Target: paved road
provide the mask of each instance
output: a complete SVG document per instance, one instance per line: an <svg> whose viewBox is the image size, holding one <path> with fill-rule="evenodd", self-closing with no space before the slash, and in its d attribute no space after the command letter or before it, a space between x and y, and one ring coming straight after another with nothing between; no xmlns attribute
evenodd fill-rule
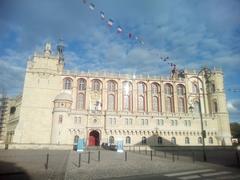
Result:
<svg viewBox="0 0 240 180"><path fill-rule="evenodd" d="M112 151L100 150L100 162L98 159L98 151L94 150L90 151L90 158L88 158L88 152L81 153L81 162L79 168L79 154L74 151L60 151L38 150L8 150L6 151L0 151L0 179L34 179L38 180L40 179L44 180L63 179L69 180L102 179L123 179L127 180L138 179L142 180L145 179L187 180L196 179L203 179L207 180L214 179L221 179L225 180L232 179L240 179L240 174L239 169L231 168L213 164L194 161L190 157L180 158L178 161L176 157L173 160L169 153L165 159L164 156L153 156L152 161L149 155L128 152L127 157L127 161L125 161L125 153L119 153ZM46 154L49 153L49 160L48 169L46 169Z"/></svg>

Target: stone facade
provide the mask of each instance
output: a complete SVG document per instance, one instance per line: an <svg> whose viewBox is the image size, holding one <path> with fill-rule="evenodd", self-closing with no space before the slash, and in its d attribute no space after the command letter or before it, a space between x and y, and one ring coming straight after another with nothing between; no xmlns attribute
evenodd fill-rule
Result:
<svg viewBox="0 0 240 180"><path fill-rule="evenodd" d="M231 145L231 138L228 113L226 103L223 81L223 73L219 70L212 70L211 76L207 77L205 72L198 73L194 71L185 70L184 76L173 76L170 78L166 78L154 76L148 76L124 74L99 73L79 72L80 73L69 72L64 70L64 61L61 47L58 48L58 52L55 56L51 51L51 46L48 42L45 47L44 53L36 54L29 60L27 66L19 116L19 120L15 129L12 141L14 143L50 144L71 145L79 138L84 138L88 145L100 145L103 143L115 143L117 139L122 139L125 145L171 145L202 146L201 123L206 132L205 145ZM202 122L200 116L202 115Z"/></svg>

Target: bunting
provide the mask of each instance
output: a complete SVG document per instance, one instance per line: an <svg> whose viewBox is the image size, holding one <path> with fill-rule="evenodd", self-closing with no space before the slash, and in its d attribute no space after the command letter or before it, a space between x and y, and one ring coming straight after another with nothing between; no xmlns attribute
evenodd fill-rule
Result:
<svg viewBox="0 0 240 180"><path fill-rule="evenodd" d="M145 43L142 37L140 37L131 32L126 32L128 31L124 30L125 32L124 34L122 26L118 25L115 27L114 24L114 20L112 18L108 18L108 20L106 20L106 17L104 11L100 11L100 17L103 22L106 22L109 27L112 28L116 27L115 28L117 33L120 34L120 33L127 36L129 38L127 39L136 40L133 42L135 42L143 46ZM168 60L170 60L169 56L160 56L159 54L155 54L160 58L160 60L166 63L172 67L173 67L173 70L176 70L176 64L173 63ZM95 5L87 0L82 0L83 5L84 4L88 4L88 6L91 11L95 11L96 10Z"/></svg>

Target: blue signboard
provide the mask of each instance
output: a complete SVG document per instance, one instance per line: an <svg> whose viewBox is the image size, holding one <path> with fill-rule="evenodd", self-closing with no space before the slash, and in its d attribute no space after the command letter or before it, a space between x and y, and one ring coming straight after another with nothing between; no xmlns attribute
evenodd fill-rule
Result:
<svg viewBox="0 0 240 180"><path fill-rule="evenodd" d="M117 148L117 152L123 152L123 140L117 140L116 142Z"/></svg>
<svg viewBox="0 0 240 180"><path fill-rule="evenodd" d="M85 148L85 144L84 139L79 139L77 145L77 152L83 152Z"/></svg>

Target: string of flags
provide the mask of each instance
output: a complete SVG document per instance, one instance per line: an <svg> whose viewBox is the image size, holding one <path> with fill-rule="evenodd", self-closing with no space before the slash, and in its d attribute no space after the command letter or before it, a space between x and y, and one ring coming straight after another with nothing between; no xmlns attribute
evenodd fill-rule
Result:
<svg viewBox="0 0 240 180"><path fill-rule="evenodd" d="M117 34L123 34L127 36L129 40L132 40L139 44L143 46L145 43L142 37L140 37L131 32L127 32L122 26L118 25L115 26L114 20L111 18L107 18L103 10L99 11L99 15L101 20L106 23L109 28L113 28L116 27L116 30ZM158 54L156 54L159 58L162 61L166 63L172 67L173 67L173 71L176 71L176 64L170 62L170 58L167 56L162 56ZM95 10L96 12L96 7L94 3L87 1L89 0L82 0L82 2L85 6L86 4L90 10L93 11Z"/></svg>

